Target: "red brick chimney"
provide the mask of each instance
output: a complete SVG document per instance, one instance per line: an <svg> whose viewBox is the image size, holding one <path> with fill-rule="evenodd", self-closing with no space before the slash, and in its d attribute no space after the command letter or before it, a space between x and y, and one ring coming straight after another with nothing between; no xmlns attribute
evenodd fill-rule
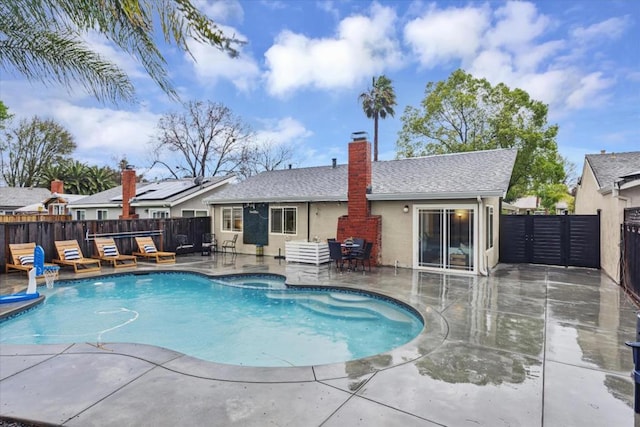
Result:
<svg viewBox="0 0 640 427"><path fill-rule="evenodd" d="M135 209L132 208L130 204L131 200L136 196L136 175L135 170L131 169L124 169L122 172L122 215L120 215L120 219L129 219L138 218L138 214L135 214Z"/></svg>
<svg viewBox="0 0 640 427"><path fill-rule="evenodd" d="M64 194L64 182L60 180L56 179L51 182L51 186L50 187L51 193L62 194Z"/></svg>
<svg viewBox="0 0 640 427"><path fill-rule="evenodd" d="M373 243L371 258L373 262L377 264L381 242L381 216L372 216L370 202L366 195L370 193L372 178L371 145L365 138L354 137L349 144L348 179L348 215L338 218L337 239L341 241L351 237L360 237Z"/></svg>

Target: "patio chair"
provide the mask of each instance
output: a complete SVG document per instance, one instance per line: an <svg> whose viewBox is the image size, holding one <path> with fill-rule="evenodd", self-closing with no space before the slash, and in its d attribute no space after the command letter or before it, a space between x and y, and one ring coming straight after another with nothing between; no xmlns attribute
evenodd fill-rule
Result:
<svg viewBox="0 0 640 427"><path fill-rule="evenodd" d="M235 234L232 239L224 240L222 243L221 248L223 252L226 252L226 249L230 249L233 254L236 254L236 242L239 234Z"/></svg>
<svg viewBox="0 0 640 427"><path fill-rule="evenodd" d="M190 242L188 237L189 236L180 234L176 236L177 245L176 249L176 253L189 253L193 251L193 249L194 245Z"/></svg>
<svg viewBox="0 0 640 427"><path fill-rule="evenodd" d="M364 242L364 249L358 254L353 257L354 262L355 260L355 265L354 269L357 270L359 261L362 264L363 272L365 271L365 262L368 262L369 271L371 271L371 262L370 258L373 245L373 242Z"/></svg>
<svg viewBox="0 0 640 427"><path fill-rule="evenodd" d="M8 245L10 262L5 265L5 273L9 273L9 270L14 270L23 271L28 274L31 269L34 268L34 252L36 245L34 242L28 243L10 244ZM54 266L54 264L49 263L45 263L45 266ZM40 278L45 276L36 276Z"/></svg>
<svg viewBox="0 0 640 427"><path fill-rule="evenodd" d="M138 247L138 251L132 253L132 255L146 259L154 260L157 263L175 263L176 259L176 253L172 252L158 251L152 238L150 237L135 237L135 240Z"/></svg>
<svg viewBox="0 0 640 427"><path fill-rule="evenodd" d="M72 266L75 273L83 273L87 272L100 271L101 267L100 260L97 259L85 258L82 252L77 240L67 240L65 241L55 241L54 243L57 253L58 258L53 260L54 263L63 266Z"/></svg>
<svg viewBox="0 0 640 427"><path fill-rule="evenodd" d="M130 267L137 267L137 258L132 255L126 255L120 254L116 244L113 238L96 238L94 242L98 253L97 258L110 264L113 268Z"/></svg>
<svg viewBox="0 0 640 427"><path fill-rule="evenodd" d="M204 233L202 236L202 256L210 255L212 250L216 253L218 244L214 233Z"/></svg>
<svg viewBox="0 0 640 427"><path fill-rule="evenodd" d="M350 259L343 254L342 250L341 243L337 241L328 241L329 251L330 260L335 261L336 270L340 269L341 271L344 269L344 265L345 261L350 261Z"/></svg>

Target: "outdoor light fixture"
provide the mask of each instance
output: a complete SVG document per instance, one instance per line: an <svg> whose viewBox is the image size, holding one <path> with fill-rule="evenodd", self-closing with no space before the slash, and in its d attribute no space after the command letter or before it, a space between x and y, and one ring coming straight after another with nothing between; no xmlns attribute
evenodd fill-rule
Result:
<svg viewBox="0 0 640 427"><path fill-rule="evenodd" d="M403 208L403 212L406 213L410 212L409 211L409 206L407 205L406 204Z"/></svg>

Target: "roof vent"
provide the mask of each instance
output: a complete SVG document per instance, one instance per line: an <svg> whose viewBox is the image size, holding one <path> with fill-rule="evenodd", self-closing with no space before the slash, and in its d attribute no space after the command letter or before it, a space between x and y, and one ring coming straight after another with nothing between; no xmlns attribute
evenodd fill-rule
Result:
<svg viewBox="0 0 640 427"><path fill-rule="evenodd" d="M337 158L332 158L332 168L336 168L337 164Z"/></svg>
<svg viewBox="0 0 640 427"><path fill-rule="evenodd" d="M367 140L368 136L368 135L366 131L356 131L358 132L353 132L351 135L352 141L360 141Z"/></svg>

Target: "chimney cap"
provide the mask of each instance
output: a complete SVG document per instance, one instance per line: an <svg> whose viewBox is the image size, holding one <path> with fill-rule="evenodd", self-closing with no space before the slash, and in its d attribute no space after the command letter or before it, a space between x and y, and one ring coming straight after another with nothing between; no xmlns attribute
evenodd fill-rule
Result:
<svg viewBox="0 0 640 427"><path fill-rule="evenodd" d="M367 140L368 138L368 133L365 131L357 131L352 133L351 135L352 141L358 141Z"/></svg>
<svg viewBox="0 0 640 427"><path fill-rule="evenodd" d="M606 150L605 149L601 149L600 152L600 154L606 154Z"/></svg>

